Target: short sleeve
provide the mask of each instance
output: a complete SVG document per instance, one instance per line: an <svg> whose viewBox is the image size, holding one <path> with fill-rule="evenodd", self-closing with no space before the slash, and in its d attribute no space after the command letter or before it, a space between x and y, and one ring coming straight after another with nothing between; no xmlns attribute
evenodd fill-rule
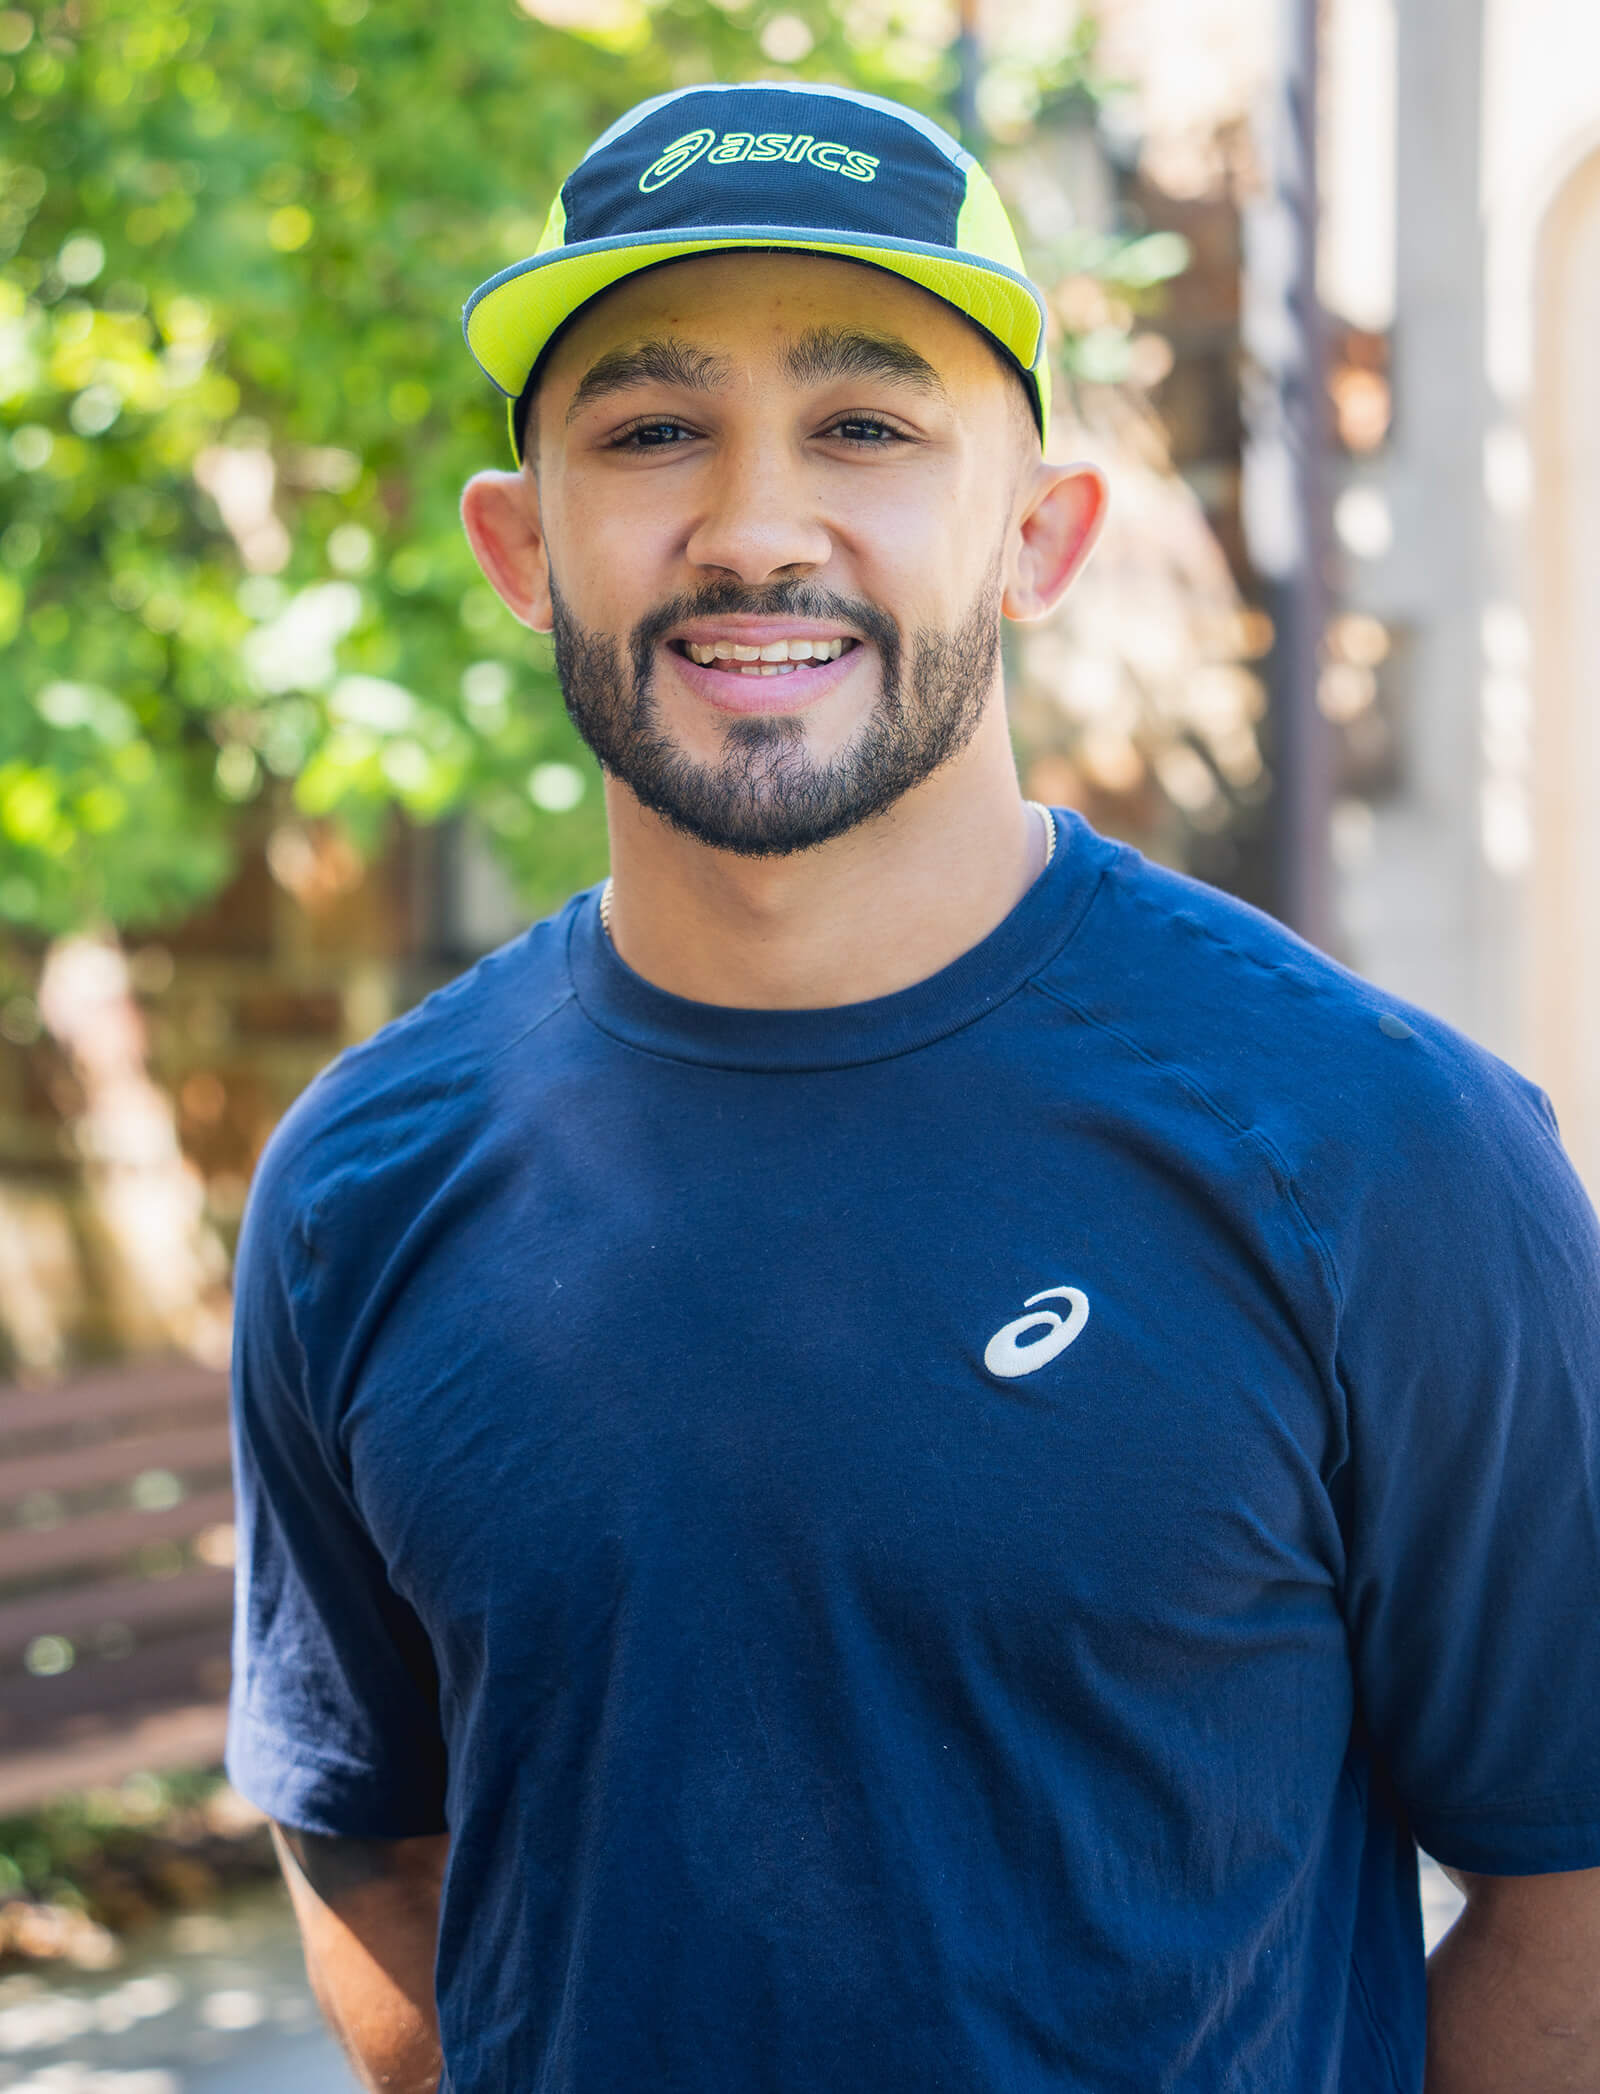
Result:
<svg viewBox="0 0 1600 2094"><path fill-rule="evenodd" d="M315 1374L297 1331L295 1272L308 1253L298 1231L293 1174L269 1148L250 1200L237 1260L233 1384L235 1475L239 1544L227 1772L237 1788L275 1820L301 1830L344 1837L399 1838L443 1831L445 1765L433 1655L417 1615L395 1590L359 1515L313 1398Z"/></svg>
<svg viewBox="0 0 1600 2094"><path fill-rule="evenodd" d="M1489 1874L1530 1874L1600 1865L1600 1233L1541 1093L1462 1041L1417 1035L1398 1048L1426 1071L1400 1111L1374 1114L1370 1191L1361 1213L1342 1318L1339 1363L1349 1413L1346 1610L1361 1712L1423 1847L1447 1864Z"/></svg>

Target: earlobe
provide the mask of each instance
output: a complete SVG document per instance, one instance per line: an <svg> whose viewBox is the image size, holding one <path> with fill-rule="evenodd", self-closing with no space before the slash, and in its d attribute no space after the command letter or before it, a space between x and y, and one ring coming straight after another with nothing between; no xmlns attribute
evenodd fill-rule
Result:
<svg viewBox="0 0 1600 2094"><path fill-rule="evenodd" d="M1092 464L1061 467L1040 465L1015 529L1008 579L1001 601L1005 616L1024 623L1044 617L1055 607L1092 552L1105 514L1109 489L1102 471Z"/></svg>
<svg viewBox="0 0 1600 2094"><path fill-rule="evenodd" d="M467 482L461 498L461 520L480 567L497 594L520 622L536 631L548 631L552 623L548 565L535 484L531 474L486 469Z"/></svg>

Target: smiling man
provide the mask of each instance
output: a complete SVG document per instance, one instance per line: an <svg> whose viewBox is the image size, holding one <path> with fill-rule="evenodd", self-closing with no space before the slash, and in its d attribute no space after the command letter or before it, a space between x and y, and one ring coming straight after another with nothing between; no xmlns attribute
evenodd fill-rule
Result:
<svg viewBox="0 0 1600 2094"><path fill-rule="evenodd" d="M1600 1416L1600 1241L1539 1093L1445 1027L1365 986L1263 918L1021 798L1002 709L1000 624L1049 612L1089 551L1105 496L1093 471L1047 464L1042 312L982 169L910 111L834 88L697 87L631 112L564 185L540 252L474 295L467 338L511 403L516 469L474 478L462 514L485 574L527 626L552 632L567 706L605 769L613 875L331 1069L287 1119L259 1173L240 1251L236 1375L242 1568L230 1770L276 1822L316 1989L369 2086L415 2094L1153 2094L1517 2094L1600 2086ZM1415 1839L1459 1873L1469 1904L1424 1981Z"/></svg>

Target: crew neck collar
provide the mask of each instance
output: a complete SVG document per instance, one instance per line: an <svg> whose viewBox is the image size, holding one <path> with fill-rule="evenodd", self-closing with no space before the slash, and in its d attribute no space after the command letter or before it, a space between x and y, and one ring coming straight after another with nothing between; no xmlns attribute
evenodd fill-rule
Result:
<svg viewBox="0 0 1600 2094"><path fill-rule="evenodd" d="M974 1022L1006 1000L1057 953L1079 926L1103 870L1117 850L1072 812L1056 809L1057 847L1053 859L1010 912L988 935L940 971L894 994L848 1005L795 1009L750 1009L694 1002L654 986L622 962L599 920L599 887L579 896L570 916L568 960L578 1005L600 1030L642 1051L670 1059L732 1069L779 1072L844 1068L911 1052Z"/></svg>

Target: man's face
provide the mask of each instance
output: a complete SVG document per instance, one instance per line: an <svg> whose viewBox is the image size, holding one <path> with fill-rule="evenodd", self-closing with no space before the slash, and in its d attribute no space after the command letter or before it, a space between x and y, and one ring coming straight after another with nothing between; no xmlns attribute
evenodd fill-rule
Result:
<svg viewBox="0 0 1600 2094"><path fill-rule="evenodd" d="M759 856L823 843L882 810L964 748L998 686L1000 601L1019 485L1038 450L1020 388L970 326L937 299L886 273L827 258L743 253L695 258L634 278L586 310L555 349L535 403L528 439L548 573L550 627L568 710L604 766L648 807L708 845Z"/></svg>

